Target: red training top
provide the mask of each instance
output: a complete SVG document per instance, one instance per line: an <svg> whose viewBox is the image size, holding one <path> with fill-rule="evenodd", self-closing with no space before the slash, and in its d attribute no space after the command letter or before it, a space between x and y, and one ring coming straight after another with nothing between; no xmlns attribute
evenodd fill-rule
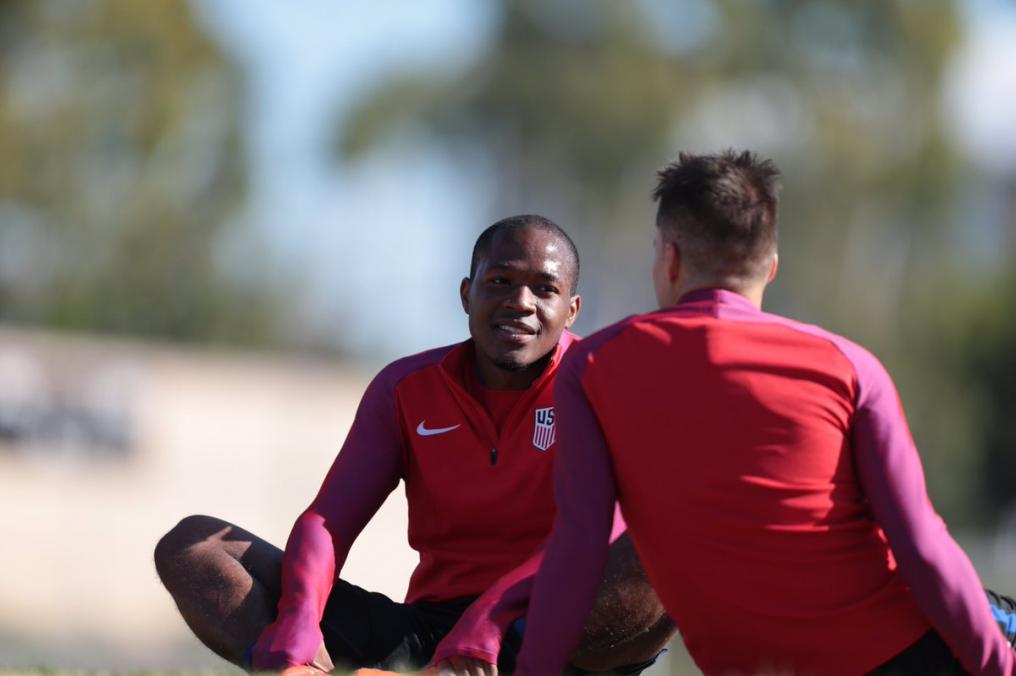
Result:
<svg viewBox="0 0 1016 676"><path fill-rule="evenodd" d="M401 478L405 482L409 513L408 543L420 553L420 561L411 578L406 601L442 600L479 595L533 554L549 533L554 513L551 480L555 435L551 385L562 355L578 337L565 331L544 373L519 396L498 430L485 409L468 391L475 365L472 341L429 351L397 361L382 370L366 390L345 442L312 505L298 518L288 541L282 566L282 592L277 620L263 631L252 652L253 667L261 671L311 663L322 640L319 625L329 593L352 543Z"/></svg>
<svg viewBox="0 0 1016 676"><path fill-rule="evenodd" d="M785 673L854 674L867 672L901 652L933 626L970 673L1011 674L1014 654L994 622L977 574L930 504L920 463L894 387L886 371L870 353L841 337L758 310L745 298L729 291L711 290L690 293L675 307L627 319L588 338L574 348L560 369L555 390L560 442L555 475L557 519L533 590L518 674L560 673L579 636L602 573L615 495L645 569L698 666L706 673Z"/></svg>

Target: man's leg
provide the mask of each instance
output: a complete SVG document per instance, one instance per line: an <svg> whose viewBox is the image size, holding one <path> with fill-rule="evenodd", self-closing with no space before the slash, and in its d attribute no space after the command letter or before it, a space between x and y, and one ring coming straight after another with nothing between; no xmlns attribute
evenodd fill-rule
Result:
<svg viewBox="0 0 1016 676"><path fill-rule="evenodd" d="M626 532L612 544L604 576L593 607L587 619L581 640L572 660L572 665L588 671L603 672L640 664L654 659L676 633L676 629L647 579L629 536Z"/></svg>
<svg viewBox="0 0 1016 676"><path fill-rule="evenodd" d="M366 667L399 671L421 669L429 663L437 646L456 623L462 614L474 599L466 598L437 602L399 603L380 593L368 591L339 579L326 607L322 627L329 653L338 667L349 670Z"/></svg>
<svg viewBox="0 0 1016 676"><path fill-rule="evenodd" d="M279 597L282 550L234 525L211 516L188 516L160 540L155 549L155 563L159 576L176 603L187 625L206 646L225 659L241 667L245 652L256 640L265 626L273 622Z"/></svg>
<svg viewBox="0 0 1016 676"><path fill-rule="evenodd" d="M579 645L572 657L571 666L585 672L600 673L638 673L662 651L677 632L646 576L629 537L626 532L611 545L604 575L593 606L587 619ZM514 671L515 661L525 629L524 620L520 620L505 638L499 659L499 671L509 673Z"/></svg>
<svg viewBox="0 0 1016 676"><path fill-rule="evenodd" d="M190 515L160 540L155 551L156 568L189 627L208 648L241 667L244 652L255 642L263 629L275 619L280 591L283 551L245 530L214 517ZM327 650L319 654L315 665L330 671L333 659L344 668L402 664L419 667L426 664L441 638L451 629L472 598L432 604L404 604L337 579L327 604L321 626Z"/></svg>

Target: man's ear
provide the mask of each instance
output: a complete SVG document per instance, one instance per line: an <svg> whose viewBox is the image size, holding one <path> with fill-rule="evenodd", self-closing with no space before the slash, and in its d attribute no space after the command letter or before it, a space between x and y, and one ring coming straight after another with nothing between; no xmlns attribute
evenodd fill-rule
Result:
<svg viewBox="0 0 1016 676"><path fill-rule="evenodd" d="M778 253L775 253L771 264L770 270L767 277L766 284L771 283L775 278L777 274L779 263L779 258Z"/></svg>
<svg viewBox="0 0 1016 676"><path fill-rule="evenodd" d="M471 285L471 280L467 277L462 279L460 286L460 298L464 312L468 315L469 313L469 307L468 296Z"/></svg>
<svg viewBox="0 0 1016 676"><path fill-rule="evenodd" d="M579 295L575 295L570 298L569 315L565 323L565 328L568 329L574 324L579 314L581 306L581 298Z"/></svg>
<svg viewBox="0 0 1016 676"><path fill-rule="evenodd" d="M682 271L681 267L683 262L680 249L676 243L667 240L664 244L664 251L668 280L672 285L676 283L680 276Z"/></svg>

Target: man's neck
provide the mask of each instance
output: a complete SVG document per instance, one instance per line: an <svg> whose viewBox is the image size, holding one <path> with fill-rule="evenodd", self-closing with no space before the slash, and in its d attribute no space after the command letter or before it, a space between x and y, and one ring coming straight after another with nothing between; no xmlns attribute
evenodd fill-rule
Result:
<svg viewBox="0 0 1016 676"><path fill-rule="evenodd" d="M690 279L678 285L674 291L674 303L686 295L695 291L714 289L722 289L736 293L748 299L756 308L761 309L766 284L751 284L737 283L730 280L696 280Z"/></svg>
<svg viewBox="0 0 1016 676"><path fill-rule="evenodd" d="M524 390L529 388L540 376L546 369L554 352L553 350L542 358L531 364L517 369L506 368L499 366L489 359L477 355L475 371L478 383L484 388L496 390Z"/></svg>

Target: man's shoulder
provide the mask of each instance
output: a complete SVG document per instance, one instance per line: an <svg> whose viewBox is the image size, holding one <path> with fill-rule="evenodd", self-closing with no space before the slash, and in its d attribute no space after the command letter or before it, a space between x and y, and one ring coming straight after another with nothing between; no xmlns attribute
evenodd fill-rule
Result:
<svg viewBox="0 0 1016 676"><path fill-rule="evenodd" d="M374 377L374 384L393 389L403 380L410 375L423 371L429 368L438 366L447 355L457 349L461 348L465 344L461 342L427 350L397 359L386 366Z"/></svg>
<svg viewBox="0 0 1016 676"><path fill-rule="evenodd" d="M558 344L562 352L562 353L566 352L582 341L582 337L566 329L562 333L559 339Z"/></svg>
<svg viewBox="0 0 1016 676"><path fill-rule="evenodd" d="M583 360L626 330L644 321L656 313L649 313L641 315L632 315L599 330L583 338L570 334L570 341L566 347L567 351L564 359L573 364L577 361Z"/></svg>
<svg viewBox="0 0 1016 676"><path fill-rule="evenodd" d="M779 326L811 339L825 342L841 354L851 363L858 374L885 370L879 359L863 346L846 337L817 325L803 322L772 313L757 311L749 314L739 315L721 315L720 318L741 322L764 324ZM648 340L666 340L665 332L657 331L658 325L671 323L676 319L680 320L689 317L678 307L670 307L646 313L631 315L590 335L571 347L567 355L570 361L580 360L585 361L604 346L623 335L640 336Z"/></svg>
<svg viewBox="0 0 1016 676"><path fill-rule="evenodd" d="M769 318L773 322L804 335L827 342L836 348L853 366L858 373L884 369L879 359L865 347L846 337L817 325L799 321L779 315L768 313L762 313L763 317Z"/></svg>

